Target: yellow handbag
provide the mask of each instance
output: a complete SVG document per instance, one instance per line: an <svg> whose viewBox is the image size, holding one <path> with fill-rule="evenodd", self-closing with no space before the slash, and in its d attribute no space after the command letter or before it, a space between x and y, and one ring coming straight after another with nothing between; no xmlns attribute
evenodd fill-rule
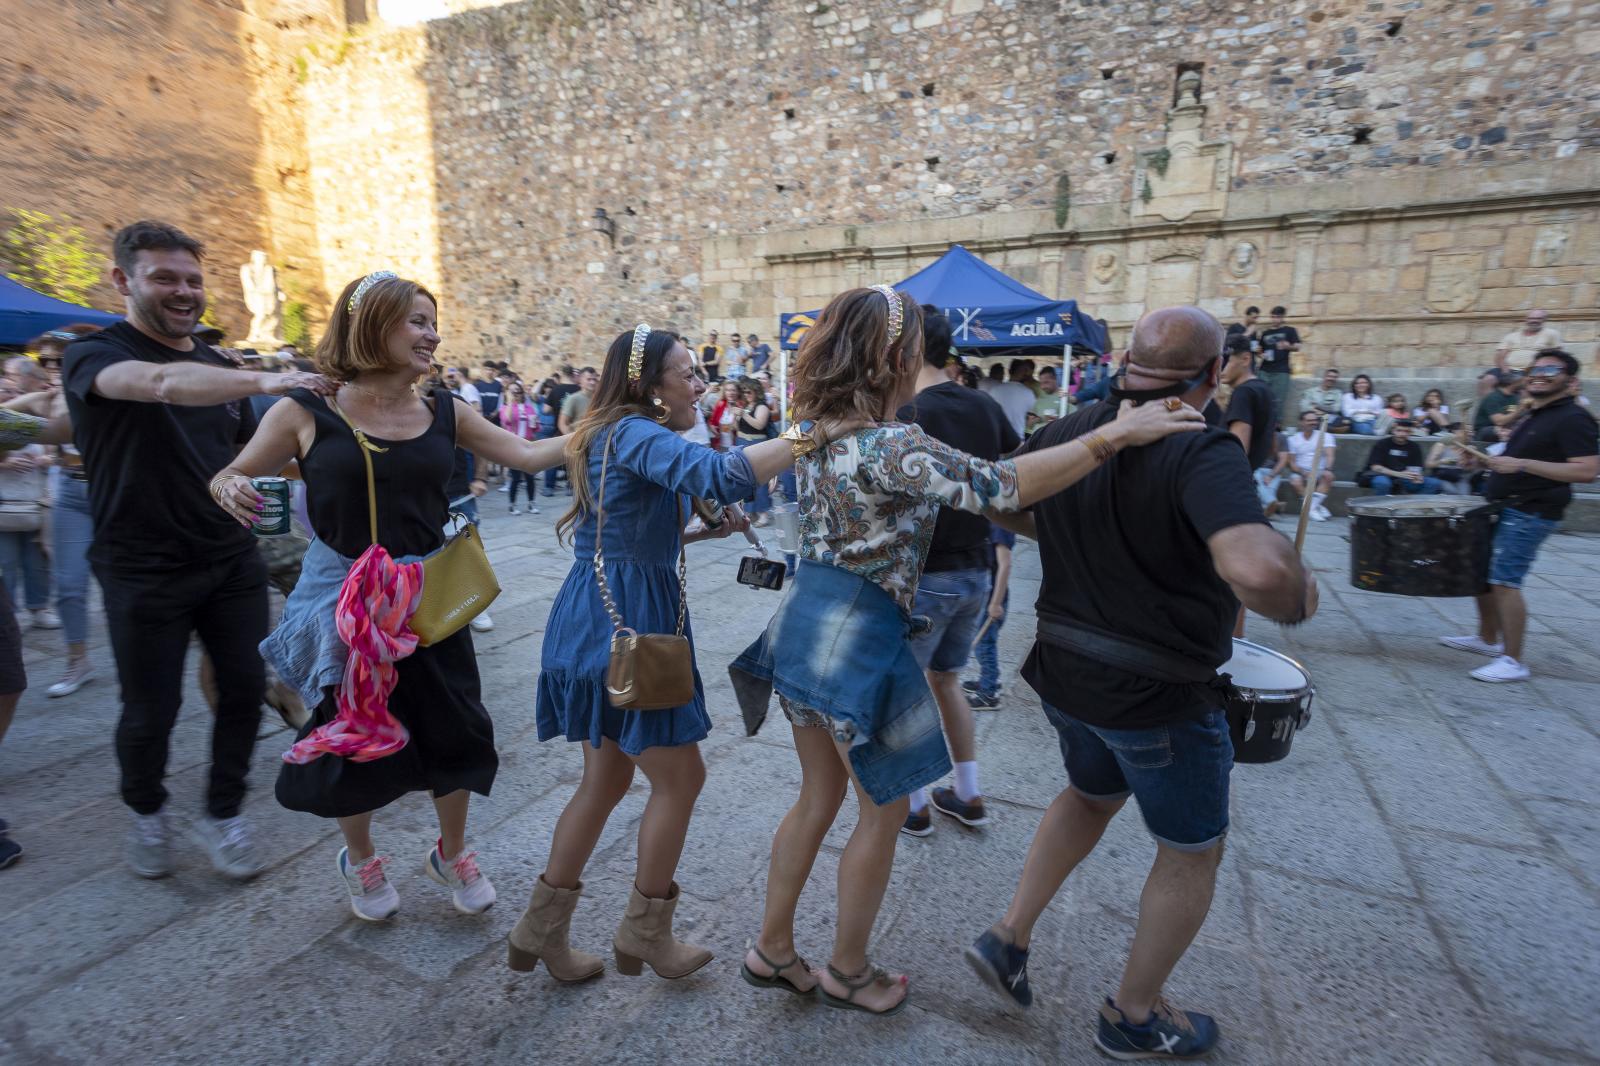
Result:
<svg viewBox="0 0 1600 1066"><path fill-rule="evenodd" d="M501 591L477 530L463 514L451 512L452 531L443 547L423 560L423 587L420 603L409 622L422 647L436 644L453 635L489 606ZM377 544L377 522L374 475L371 453L389 450L373 444L330 397L328 402L350 428L360 448L365 465L371 543ZM435 402L446 402L447 397L437 397Z"/></svg>
<svg viewBox="0 0 1600 1066"><path fill-rule="evenodd" d="M605 574L602 548L603 506L609 455L616 427L614 423L603 452L596 515L596 543L593 566L601 599L614 628L606 678L607 694L613 706L626 710L670 709L691 703L695 697L693 652L684 634L686 615L686 561L681 535L678 572L680 600L675 634L639 633L625 625L613 599ZM680 498L678 518L681 530L682 506Z"/></svg>

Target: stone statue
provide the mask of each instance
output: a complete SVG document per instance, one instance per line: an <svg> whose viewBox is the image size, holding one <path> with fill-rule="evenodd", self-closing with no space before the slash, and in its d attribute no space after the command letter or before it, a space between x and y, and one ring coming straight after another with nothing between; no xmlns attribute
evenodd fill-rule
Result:
<svg viewBox="0 0 1600 1066"><path fill-rule="evenodd" d="M1236 277L1246 277L1253 271L1259 251L1254 244L1248 241L1240 241L1235 245L1230 256L1229 265L1231 273Z"/></svg>
<svg viewBox="0 0 1600 1066"><path fill-rule="evenodd" d="M1092 267L1092 277L1101 284L1108 284L1114 280L1117 275L1120 266L1116 252L1104 248L1097 251L1094 257Z"/></svg>
<svg viewBox="0 0 1600 1066"><path fill-rule="evenodd" d="M1176 108L1200 106L1199 94L1201 85L1201 78L1198 72L1191 70L1185 70L1179 75L1177 80L1178 98Z"/></svg>
<svg viewBox="0 0 1600 1066"><path fill-rule="evenodd" d="M285 294L278 288L275 268L270 264L264 251L253 250L249 262L240 266L240 277L245 303L252 316L248 336L244 342L245 346L265 350L276 350L284 343L281 334L281 314Z"/></svg>

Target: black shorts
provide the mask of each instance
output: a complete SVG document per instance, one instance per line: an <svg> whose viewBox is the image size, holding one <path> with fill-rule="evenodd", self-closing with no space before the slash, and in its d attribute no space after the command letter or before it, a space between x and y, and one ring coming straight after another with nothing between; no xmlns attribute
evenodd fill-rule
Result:
<svg viewBox="0 0 1600 1066"><path fill-rule="evenodd" d="M9 596L0 595L0 696L19 694L26 689L27 681L23 663L21 634Z"/></svg>

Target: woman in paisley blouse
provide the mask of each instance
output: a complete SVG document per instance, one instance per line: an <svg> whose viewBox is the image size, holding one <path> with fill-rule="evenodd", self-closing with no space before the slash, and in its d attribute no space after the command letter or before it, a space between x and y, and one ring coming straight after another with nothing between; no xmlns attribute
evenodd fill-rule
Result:
<svg viewBox="0 0 1600 1066"><path fill-rule="evenodd" d="M1011 460L983 461L942 443L915 425L891 421L913 398L923 339L918 304L884 285L842 293L822 312L796 357L794 412L800 422L855 418L880 422L807 453L804 440L795 442L801 519L801 561L796 581L764 636L734 664L732 674L750 729L759 728L772 689L791 724L802 769L801 793L774 838L762 931L744 961L743 976L752 984L806 994L818 985L827 1004L881 1015L903 1007L908 980L873 966L866 945L887 884L909 793L942 777L950 767L933 699L909 649L910 611L940 506L975 512L1014 512L1079 480L1121 448L1204 427L1200 413L1186 407L1127 407L1117 420L1095 433ZM822 842L852 784L859 800L860 816L838 864L835 943L828 966L813 972L797 955L792 933L798 899Z"/></svg>

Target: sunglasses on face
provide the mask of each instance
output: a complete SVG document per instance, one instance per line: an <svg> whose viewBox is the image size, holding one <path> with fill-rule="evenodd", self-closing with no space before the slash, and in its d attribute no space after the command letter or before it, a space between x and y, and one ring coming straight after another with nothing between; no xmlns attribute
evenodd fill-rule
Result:
<svg viewBox="0 0 1600 1066"><path fill-rule="evenodd" d="M1532 367L1527 372L1529 377L1553 377L1561 375L1566 370L1562 366L1546 364Z"/></svg>

